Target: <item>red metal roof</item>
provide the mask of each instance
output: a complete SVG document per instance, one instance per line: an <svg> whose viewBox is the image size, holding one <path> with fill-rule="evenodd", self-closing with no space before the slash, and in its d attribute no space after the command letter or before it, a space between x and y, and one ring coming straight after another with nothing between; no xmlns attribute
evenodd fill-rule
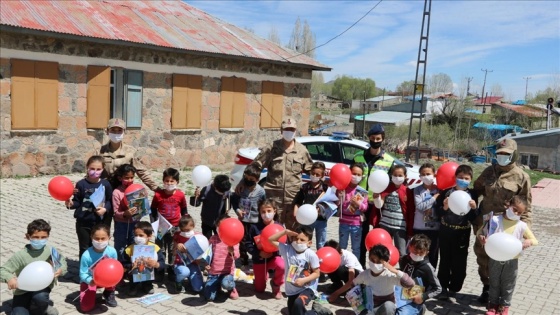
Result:
<svg viewBox="0 0 560 315"><path fill-rule="evenodd" d="M0 2L0 24L11 26L87 37L121 41L194 51L268 60L306 66L316 69L329 70L328 67L305 55L300 55L296 52L259 37L250 32L214 17L179 0L157 1L141 0L129 1L107 0L103 1L69 0L62 1L24 0L10 0Z"/></svg>
<svg viewBox="0 0 560 315"><path fill-rule="evenodd" d="M505 103L497 103L493 105L499 106L506 109L511 110L525 116L532 117L544 117L545 115L545 110L536 107L524 105L525 106L507 104Z"/></svg>
<svg viewBox="0 0 560 315"><path fill-rule="evenodd" d="M474 104L477 105L481 105L485 104L488 105L497 103L504 97L500 96L488 96L490 97L482 98L478 98L474 100Z"/></svg>

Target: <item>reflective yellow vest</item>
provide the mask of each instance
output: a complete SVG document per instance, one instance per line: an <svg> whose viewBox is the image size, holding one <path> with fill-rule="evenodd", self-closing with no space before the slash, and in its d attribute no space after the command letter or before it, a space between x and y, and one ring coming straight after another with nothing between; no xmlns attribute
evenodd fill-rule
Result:
<svg viewBox="0 0 560 315"><path fill-rule="evenodd" d="M370 200L374 200L372 198L373 192L368 190L368 179L371 171L380 170L386 171L388 174L394 162L394 158L384 152L382 154L382 158L378 159L373 165L370 169L364 157L365 151L357 153L354 157L354 162L362 164L364 168L364 176L362 180L359 185L363 188L368 191L368 195Z"/></svg>

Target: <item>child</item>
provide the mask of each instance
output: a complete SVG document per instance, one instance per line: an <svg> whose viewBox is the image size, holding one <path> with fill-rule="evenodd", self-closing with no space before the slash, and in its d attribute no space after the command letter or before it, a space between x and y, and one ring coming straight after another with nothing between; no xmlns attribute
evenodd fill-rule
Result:
<svg viewBox="0 0 560 315"><path fill-rule="evenodd" d="M225 215L230 210L229 197L231 187L231 183L228 176L224 175L217 175L214 179L212 184L205 187L201 190L197 187L195 191L195 197L199 199L202 203L201 214L201 219L202 223L201 225L203 234L206 238L210 239L212 235L216 235L217 233L216 224L219 218Z"/></svg>
<svg viewBox="0 0 560 315"><path fill-rule="evenodd" d="M251 225L248 236L244 241L246 245L247 250L252 256L254 275L254 287L256 292L264 292L269 270L274 270L274 277L270 282L274 299L281 299L282 295L280 291L280 287L284 282L285 267L284 262L277 251L271 253L263 251L259 243L264 241L259 239L263 229L272 224L279 224L277 216L277 206L273 199L267 199L259 204L260 214L258 224ZM254 240L256 236L259 241Z"/></svg>
<svg viewBox="0 0 560 315"><path fill-rule="evenodd" d="M67 268L66 259L60 254L59 258L53 258L52 253L58 253L54 247L46 244L50 235L51 227L44 219L37 219L28 224L25 238L31 243L26 245L24 249L17 252L4 263L0 268L0 281L6 282L9 290L14 290L12 306L12 314L28 314L33 303L39 313L49 315L58 314L57 310L51 306L52 302L49 296L56 280L51 283L47 288L37 291L25 291L18 288L18 277L23 269L29 264L36 261L45 261L51 263L56 259L61 265L54 273L55 279L67 272Z"/></svg>
<svg viewBox="0 0 560 315"><path fill-rule="evenodd" d="M154 221L158 219L159 214L174 227L178 226L180 217L188 213L185 195L177 186L180 175L179 171L173 168L169 168L163 171L163 177L164 189L159 189L155 191L155 194L151 204L152 218ZM170 230L160 238L156 238L156 244L162 248L164 259L167 255L167 263L170 264L168 268L168 276L170 280L174 280L173 269L171 265L173 261L172 243L172 231ZM165 271L165 268L158 272L158 281L162 278Z"/></svg>
<svg viewBox="0 0 560 315"><path fill-rule="evenodd" d="M208 271L208 276L205 284L203 293L206 300L211 302L215 299L220 287L229 292L229 299L236 300L239 296L236 289L233 275L235 271L235 260L240 257L239 250L239 245L229 246L222 242L218 234L214 234L209 240L209 243L212 248L212 259L210 263L206 268ZM217 227L227 216L223 216L218 221Z"/></svg>
<svg viewBox="0 0 560 315"><path fill-rule="evenodd" d="M109 182L105 179L100 178L104 168L104 162L102 156L91 156L86 163L87 170L87 174L85 178L76 183L74 195L72 200L68 200L65 202L67 209L74 209L74 218L76 218L76 233L78 237L79 245L79 258L88 248L92 246L91 235L92 227L102 222L105 215L112 212L112 188ZM105 190L104 201L97 205L92 204L90 197L97 189L101 189L102 185Z"/></svg>
<svg viewBox="0 0 560 315"><path fill-rule="evenodd" d="M188 278L193 291L198 292L202 291L204 283L202 274L197 262L196 260L187 265L183 261L179 255L178 252L186 253L186 249L184 243L196 234L194 230L195 226L195 221L189 214L182 216L179 222L179 230L173 236L173 251L175 254L174 269L175 277L175 293L180 294L184 286L183 281ZM185 287L185 291L187 291L186 286Z"/></svg>
<svg viewBox="0 0 560 315"><path fill-rule="evenodd" d="M406 288L414 287L414 280L407 274L398 270L389 264L390 254L388 248L380 244L372 247L369 252L369 269L364 272L359 274L353 281L349 281L341 288L340 292L344 292L356 285L364 285L370 288L374 297L374 306L373 314L395 315L396 311L396 304L394 293L394 286L399 285ZM341 294L331 294L329 297L329 302L334 303Z"/></svg>
<svg viewBox="0 0 560 315"><path fill-rule="evenodd" d="M477 198L473 190L469 189L468 187L473 175L473 171L471 167L467 165L460 165L455 172L456 182L455 187L449 189L443 190L436 200L435 208L439 217L441 217L441 225L439 234L440 258L441 258L438 273L438 277L443 288L442 293L439 299L446 300L450 297L455 297L456 293L460 291L466 277L468 251L471 231L471 224L478 215L476 202ZM465 215L461 216L449 211L448 203L448 199L452 192L458 190L466 191L471 197L469 203L470 211Z"/></svg>
<svg viewBox="0 0 560 315"><path fill-rule="evenodd" d="M109 227L103 224L98 224L91 228L91 238L93 246L87 249L83 254L80 260L80 310L83 312L88 312L94 309L96 305L96 296L97 286L93 279L93 272L91 267L103 257L118 259L116 249L110 246L109 247L110 233ZM106 287L103 293L106 305L111 307L115 307L118 305L115 297L115 287Z"/></svg>
<svg viewBox="0 0 560 315"><path fill-rule="evenodd" d="M233 193L231 197L232 206L238 217L243 223L245 234L244 239L247 239L250 227L259 221L259 203L263 202L266 198L264 188L257 184L260 176L260 171L255 165L248 165L244 171L243 179L236 188L236 193ZM248 264L248 251L245 245L246 241L240 244L241 264L245 268Z"/></svg>
<svg viewBox="0 0 560 315"><path fill-rule="evenodd" d="M336 240L330 240L324 244L325 246L334 248L341 256L341 261L340 265L337 270L332 273L328 274L329 278L331 279L332 283L327 289L327 293L337 297L344 293L348 290L342 288L343 284L350 283L354 280L357 275L364 271L357 257L353 253L341 248Z"/></svg>
<svg viewBox="0 0 560 315"><path fill-rule="evenodd" d="M318 279L320 275L319 266L319 260L315 252L308 247L312 245L312 232L308 227L300 226L294 232L286 229L276 233L268 238L273 245L278 246L279 252L283 259L285 266L289 266L286 276L285 291L288 298L288 314L332 314L332 312L324 307L317 303L313 304L312 311L306 311L306 305L315 298L315 293L317 289ZM286 234L291 240L291 246L277 241Z"/></svg>
<svg viewBox="0 0 560 315"><path fill-rule="evenodd" d="M325 172L325 164L322 162L314 162L310 172L310 182L303 184L300 190L294 199L294 216L296 215L299 207L304 204L314 204L317 199L328 190L328 185L322 180ZM326 241L327 233L327 219L320 210L318 209L319 214L316 221L309 227L313 230L315 230L316 236L316 248L319 249L323 247Z"/></svg>
<svg viewBox="0 0 560 315"><path fill-rule="evenodd" d="M114 179L111 186L118 187L113 190L112 199L112 204L114 211L114 245L121 261L124 249L130 244L134 243L134 223L132 217L138 210L134 207L128 209L123 201L125 197L125 191L127 187L133 184L133 180L136 173L136 168L129 164L124 164L119 166L114 174Z"/></svg>
<svg viewBox="0 0 560 315"><path fill-rule="evenodd" d="M490 281L488 310L485 315L495 315L497 314L508 315L515 286L518 272L518 256L510 260L500 262L489 258L489 265ZM520 221L520 217L525 211L528 205L527 201L524 197L518 196L514 196L511 201L509 206L504 215L493 216L490 220L497 227L495 231L490 231L490 233L503 232L513 235L521 241L523 249L537 245L538 241L533 234L525 222ZM482 228L476 233L484 245L487 240Z"/></svg>
<svg viewBox="0 0 560 315"><path fill-rule="evenodd" d="M414 205L413 192L403 185L407 172L405 165L394 165L391 171L391 181L386 189L380 194L373 194L375 210L374 219L374 226L378 225L390 234L398 251L401 256L406 254L406 246L407 238L413 235Z"/></svg>
<svg viewBox="0 0 560 315"><path fill-rule="evenodd" d="M350 168L352 175L352 179L345 191L337 191L337 194L342 201L342 210L339 219L339 242L341 248L346 249L348 245L349 238L351 238L352 245L351 245L353 254L357 257L360 257L361 232L362 228L361 223L364 218L363 214L368 210L368 193L362 187L358 186L362 179L363 175L363 168L362 164L353 163Z"/></svg>
<svg viewBox="0 0 560 315"><path fill-rule="evenodd" d="M430 247L430 239L426 236L422 234L418 234L413 236L409 243L408 248L409 254L401 258L399 264L401 270L407 274L419 285L418 278L421 279L424 292L416 295L412 297L412 302L398 308L397 310L397 314L409 314L411 315L424 313L424 303L427 299L436 297L441 291L441 286L438 279L435 275L435 271L433 267L426 258Z"/></svg>
<svg viewBox="0 0 560 315"><path fill-rule="evenodd" d="M143 261L145 267L156 270L163 270L165 265L165 260L162 251L159 246L149 241L150 240L154 232L152 225L148 222L144 221L138 221L134 228L134 244L129 246L124 250L122 264L125 270L129 272L129 290L128 294L131 296L138 296L138 287L141 286L141 290L146 294L153 294L154 292L152 281L134 282L132 276L133 276L132 272L134 269L139 267L136 262L131 261L134 254L134 245L148 245L154 247L154 256L146 258Z"/></svg>
<svg viewBox="0 0 560 315"><path fill-rule="evenodd" d="M440 224L436 212L433 208L435 202L439 195L439 191L435 183L435 168L433 164L429 163L424 163L419 170L421 179L423 184L414 188L414 201L415 207L413 229L413 234L423 234L429 237L431 241L431 246L429 250L429 260L433 267L437 268L439 245L438 247L439 237L438 238Z"/></svg>

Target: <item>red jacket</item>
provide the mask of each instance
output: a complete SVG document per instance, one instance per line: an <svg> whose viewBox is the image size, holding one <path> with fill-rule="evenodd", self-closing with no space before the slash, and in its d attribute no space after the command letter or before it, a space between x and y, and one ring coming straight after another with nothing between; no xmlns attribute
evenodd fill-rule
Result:
<svg viewBox="0 0 560 315"><path fill-rule="evenodd" d="M391 181L387 188L380 194L383 201L387 195L397 190L399 197L400 204L406 224L407 237L411 237L413 234L413 229L415 208L414 201L414 194L412 189L408 189L404 184L399 186L398 189ZM372 210L373 210L370 223L372 224L374 228L378 228L381 218L381 211L376 207L372 205Z"/></svg>

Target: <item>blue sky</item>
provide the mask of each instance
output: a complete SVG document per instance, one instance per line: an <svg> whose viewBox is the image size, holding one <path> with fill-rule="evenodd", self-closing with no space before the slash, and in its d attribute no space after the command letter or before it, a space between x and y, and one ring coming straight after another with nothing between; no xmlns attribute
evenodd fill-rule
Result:
<svg viewBox="0 0 560 315"><path fill-rule="evenodd" d="M514 100L523 99L525 94L525 77L531 77L528 86L529 94L560 83L560 1L443 1L433 0L428 55L427 75L444 72L452 77L457 93L466 87L465 78L472 77L471 92L481 93L484 77L483 69L494 70L487 75L486 91L491 91L494 85L499 84L507 98ZM342 36L316 51L316 59L332 68L332 72L323 72L326 81L343 74L364 78L372 78L379 87L394 90L401 81L414 79L424 1L396 1L384 0L359 23ZM186 1L190 4L218 18L241 27L253 29L257 35L266 38L273 26L278 32L283 44L287 43L297 17L307 20L316 36L317 45L322 44L343 31L373 7L379 1Z"/></svg>

